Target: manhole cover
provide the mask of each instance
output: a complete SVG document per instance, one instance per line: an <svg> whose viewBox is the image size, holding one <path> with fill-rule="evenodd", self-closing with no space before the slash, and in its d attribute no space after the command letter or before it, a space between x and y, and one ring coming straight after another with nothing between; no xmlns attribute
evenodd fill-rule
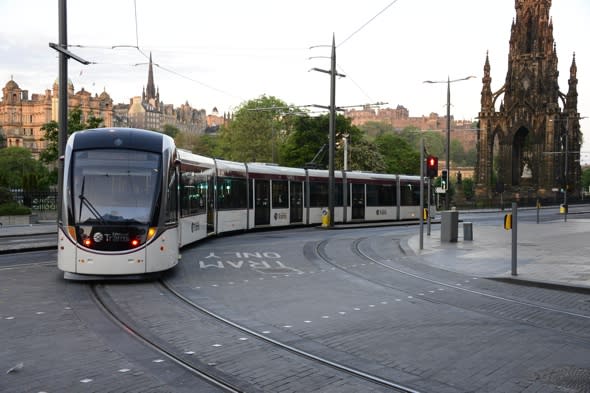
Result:
<svg viewBox="0 0 590 393"><path fill-rule="evenodd" d="M536 374L538 378L544 381L563 388L573 389L577 392L590 392L590 369L571 367L562 367L564 368L549 369Z"/></svg>

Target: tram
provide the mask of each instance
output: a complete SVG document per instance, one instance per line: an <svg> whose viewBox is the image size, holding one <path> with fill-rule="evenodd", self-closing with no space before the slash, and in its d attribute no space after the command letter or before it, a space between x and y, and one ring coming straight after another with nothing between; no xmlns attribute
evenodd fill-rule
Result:
<svg viewBox="0 0 590 393"><path fill-rule="evenodd" d="M76 132L69 137L64 157L64 175L58 233L58 268L63 271L65 279L85 279L97 277L126 277L161 272L178 264L182 247L208 237L223 233L264 228L320 224L328 206L328 170L292 168L256 163L242 163L210 158L176 148L172 138L157 132L127 128L101 128ZM420 212L420 177L409 176L336 171L334 222L388 221L417 219Z"/></svg>

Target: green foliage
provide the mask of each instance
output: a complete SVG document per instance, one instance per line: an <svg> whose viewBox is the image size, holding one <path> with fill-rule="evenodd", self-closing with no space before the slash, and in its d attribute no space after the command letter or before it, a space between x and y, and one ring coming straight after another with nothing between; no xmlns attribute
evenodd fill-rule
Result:
<svg viewBox="0 0 590 393"><path fill-rule="evenodd" d="M16 202L10 202L6 203L0 204L0 216L17 215L26 215L31 214L31 209L25 206L20 205Z"/></svg>
<svg viewBox="0 0 590 393"><path fill-rule="evenodd" d="M588 188L590 185L590 168L587 168L582 171L581 182L581 184L584 190L588 190Z"/></svg>
<svg viewBox="0 0 590 393"><path fill-rule="evenodd" d="M221 128L217 153L225 159L243 162L267 162L280 161L278 153L284 140L289 132L287 128L289 122L284 117L290 113L296 111L277 98L264 95L256 99L245 102L234 114L233 120L226 126Z"/></svg>
<svg viewBox="0 0 590 393"><path fill-rule="evenodd" d="M296 167L303 167L315 159L314 164L321 168L327 168L329 163L329 153L328 149L329 137L329 115L316 116L318 117L302 116L292 117L290 124L291 131L287 135L281 148L281 165ZM336 141L336 148L334 164L335 169L342 169L344 164L343 137L348 136L348 170L376 170L381 159L376 153L374 147L369 142L365 141L362 133L357 127L353 126L350 119L338 114L335 119Z"/></svg>
<svg viewBox="0 0 590 393"><path fill-rule="evenodd" d="M173 125L169 124L164 124L163 129L163 133L173 138L176 138L180 131L178 128Z"/></svg>
<svg viewBox="0 0 590 393"><path fill-rule="evenodd" d="M30 150L20 147L9 147L0 150L0 187L17 188L34 187L38 189L47 189L49 185L49 171L38 161L33 158Z"/></svg>
<svg viewBox="0 0 590 393"><path fill-rule="evenodd" d="M294 167L303 167L315 158L315 163L320 167L326 168L328 164L328 142L329 120L327 115L315 117L304 116L302 117L295 117L292 121L293 130L287 137L280 151L281 161L282 165Z"/></svg>
<svg viewBox="0 0 590 393"><path fill-rule="evenodd" d="M463 178L462 181L463 192L466 199L470 200L474 197L475 193L475 188L474 186L475 184L472 178Z"/></svg>
<svg viewBox="0 0 590 393"><path fill-rule="evenodd" d="M374 143L370 142L365 139L357 139L350 148L348 169L351 170L378 172L382 173L386 172L386 164L382 155L376 147ZM337 159L336 164L337 169L342 168L339 164L341 161Z"/></svg>
<svg viewBox="0 0 590 393"><path fill-rule="evenodd" d="M41 126L41 130L45 132L45 139L47 142L47 148L40 154L40 159L43 163L56 166L56 162L58 158L59 128L59 124L53 120ZM68 137L74 132L86 129L99 128L103 121L103 118L95 117L92 113L88 118L87 123L83 122L82 117L82 110L78 107L69 111L68 116Z"/></svg>
<svg viewBox="0 0 590 393"><path fill-rule="evenodd" d="M217 150L218 140L217 136L205 134L197 135L191 133L179 132L175 138L175 143L178 147L192 152L198 154L210 157L217 157Z"/></svg>
<svg viewBox="0 0 590 393"><path fill-rule="evenodd" d="M4 204L9 202L13 202L13 198L12 194L8 188L4 187L0 187L0 204Z"/></svg>
<svg viewBox="0 0 590 393"><path fill-rule="evenodd" d="M372 140L379 136L388 134L392 134L396 131L393 126L387 123L379 121L380 122L374 121L371 121L359 126L360 130L366 135L368 139Z"/></svg>
<svg viewBox="0 0 590 393"><path fill-rule="evenodd" d="M420 153L411 146L409 142L402 137L397 135L385 134L377 137L375 143L378 151L384 159L385 167L385 172L395 174L420 175Z"/></svg>

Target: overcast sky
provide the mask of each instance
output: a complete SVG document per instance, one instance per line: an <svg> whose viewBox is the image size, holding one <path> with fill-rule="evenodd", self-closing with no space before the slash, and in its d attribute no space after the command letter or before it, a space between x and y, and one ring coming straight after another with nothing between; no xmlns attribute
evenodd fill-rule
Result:
<svg viewBox="0 0 590 393"><path fill-rule="evenodd" d="M480 109L481 81L486 54L489 50L493 91L499 90L506 78L510 29L515 13L515 0L381 0L377 1L325 0L274 1L270 0L165 1L147 0L68 1L68 42L73 52L95 64L85 66L69 60L69 76L77 92L82 88L94 94L106 90L116 103L128 103L131 97L140 95L147 82L147 58L142 54L153 55L155 82L163 102L177 106L186 103L210 113L214 106L223 113L263 94L274 96L292 105L329 105L329 75L308 70L315 67L329 69L331 36L335 35L338 72L347 76L336 81L336 106L344 106L387 101L389 107L404 106L415 116L446 113L446 84L424 84L423 80L459 79L473 74L478 78L451 84L451 111L456 119L475 119ZM58 0L0 0L2 27L0 35L0 83L3 87L11 77L30 94L41 93L52 86L58 75L58 56L47 44L58 41ZM587 40L590 17L590 0L554 0L551 8L560 72L559 85L562 92L567 93L569 69L575 51L578 70L579 113L590 117L590 47ZM590 128L590 121L582 120L582 131Z"/></svg>

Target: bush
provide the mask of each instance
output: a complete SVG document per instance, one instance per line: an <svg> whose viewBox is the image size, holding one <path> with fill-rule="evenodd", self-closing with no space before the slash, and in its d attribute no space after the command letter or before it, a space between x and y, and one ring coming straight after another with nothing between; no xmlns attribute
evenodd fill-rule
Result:
<svg viewBox="0 0 590 393"><path fill-rule="evenodd" d="M0 205L3 204L8 203L13 201L13 197L12 194L9 189L4 187L0 187Z"/></svg>
<svg viewBox="0 0 590 393"><path fill-rule="evenodd" d="M27 215L31 214L31 209L25 206L23 206L15 202L10 202L6 203L0 204L0 216L19 215Z"/></svg>

